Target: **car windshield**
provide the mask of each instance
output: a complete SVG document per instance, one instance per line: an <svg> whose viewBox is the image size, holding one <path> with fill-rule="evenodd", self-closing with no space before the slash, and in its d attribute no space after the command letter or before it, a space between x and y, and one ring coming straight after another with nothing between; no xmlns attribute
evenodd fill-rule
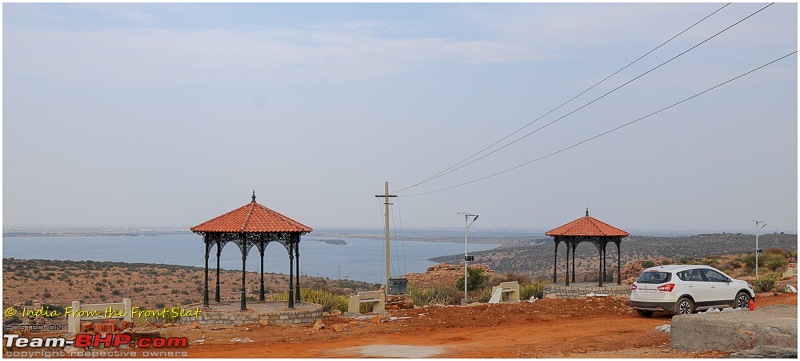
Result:
<svg viewBox="0 0 800 361"><path fill-rule="evenodd" d="M638 283L658 284L663 283L670 281L671 277L671 273L654 271L649 271L643 273L637 280Z"/></svg>

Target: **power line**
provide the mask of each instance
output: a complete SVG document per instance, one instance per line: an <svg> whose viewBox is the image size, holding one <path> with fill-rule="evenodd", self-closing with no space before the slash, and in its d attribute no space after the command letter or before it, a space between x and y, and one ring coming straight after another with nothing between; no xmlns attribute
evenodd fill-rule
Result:
<svg viewBox="0 0 800 361"><path fill-rule="evenodd" d="M735 26L760 12L775 3L773 2L754 12L699 43L682 52L666 61L613 89L600 96L578 108L542 126L533 131L526 134L490 152L468 162L440 174L430 179L432 180L448 174L465 167L489 156L518 142L563 119L577 112L603 98L610 94L635 81L655 70L671 62L681 56L696 48Z"/></svg>
<svg viewBox="0 0 800 361"><path fill-rule="evenodd" d="M448 171L456 167L498 144L531 125L589 91L637 62L673 40L708 18L712 16L732 3L729 2L721 7L680 32L664 42L628 64L586 89L554 108L520 128L498 140L486 147L455 164L424 180L410 186L397 191L398 193L435 179L449 173Z"/></svg>
<svg viewBox="0 0 800 361"><path fill-rule="evenodd" d="M795 51L737 76L677 102L634 120L616 127L604 132L543 156L501 171L463 183L448 187L428 192L406 195L406 197L410 197L424 195L448 190L470 184L512 171L516 169L530 164L550 157L618 130L683 103L738 79L772 64L797 53L796 49Z"/></svg>

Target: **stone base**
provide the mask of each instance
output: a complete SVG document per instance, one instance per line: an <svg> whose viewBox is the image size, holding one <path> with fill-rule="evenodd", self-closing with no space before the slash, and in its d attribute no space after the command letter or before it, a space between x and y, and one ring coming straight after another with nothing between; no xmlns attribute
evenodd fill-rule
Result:
<svg viewBox="0 0 800 361"><path fill-rule="evenodd" d="M630 296L630 286L625 284L619 285L615 283L610 284L606 283L603 287L599 287L596 282L588 283L580 282L582 283L572 283L568 286L561 284L548 284L543 287L543 295L554 294L559 299L571 299L584 298L589 294L603 294L609 296Z"/></svg>
<svg viewBox="0 0 800 361"><path fill-rule="evenodd" d="M310 303L296 303L294 309L288 308L288 302L270 301L263 302L251 301L247 303L247 311L240 311L241 305L239 301L233 302L228 302L210 303L209 308L203 308L202 304L188 305L183 308L192 309L198 307L201 311L197 317L185 317L181 319L180 323L188 324L197 322L204 325L237 325L265 323L274 324L307 324L312 323L322 318L322 305Z"/></svg>
<svg viewBox="0 0 800 361"><path fill-rule="evenodd" d="M788 350L792 350L796 356L797 350L797 306L779 305L757 308L753 312L746 310L735 310L731 312L704 313L674 316L672 320L671 332L671 348L687 351L700 352L712 350L731 351L749 350L765 348L772 348L784 353Z"/></svg>

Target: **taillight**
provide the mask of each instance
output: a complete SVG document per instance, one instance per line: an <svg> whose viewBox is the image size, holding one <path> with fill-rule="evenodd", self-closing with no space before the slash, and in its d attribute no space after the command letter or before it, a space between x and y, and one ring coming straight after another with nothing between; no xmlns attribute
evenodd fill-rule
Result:
<svg viewBox="0 0 800 361"><path fill-rule="evenodd" d="M656 288L660 291L669 292L671 292L672 291L675 285L676 284L669 284L663 285Z"/></svg>
<svg viewBox="0 0 800 361"><path fill-rule="evenodd" d="M637 289L638 288L636 284L632 284L630 288L631 291L633 291Z"/></svg>

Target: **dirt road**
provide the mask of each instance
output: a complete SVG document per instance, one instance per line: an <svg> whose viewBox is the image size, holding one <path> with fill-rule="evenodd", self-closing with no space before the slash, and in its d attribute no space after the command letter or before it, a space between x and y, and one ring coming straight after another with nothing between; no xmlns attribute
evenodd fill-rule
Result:
<svg viewBox="0 0 800 361"><path fill-rule="evenodd" d="M430 307L397 311L385 316L356 320L340 317L327 317L322 320L324 327L276 325L255 325L224 328L194 325L172 327L160 330L163 336L186 336L192 341L203 339L202 343L193 342L188 349L190 357L207 358L239 358L243 357L294 358L366 357L417 358L559 358L657 358L718 357L726 355L720 352L692 353L673 350L669 347L670 334L654 330L657 326L671 323L671 317L662 314L643 319L630 309L625 298L590 298L578 300L541 300L531 303L496 305L485 304L463 307ZM797 304L796 294L782 294L758 299L758 307L774 304Z"/></svg>

